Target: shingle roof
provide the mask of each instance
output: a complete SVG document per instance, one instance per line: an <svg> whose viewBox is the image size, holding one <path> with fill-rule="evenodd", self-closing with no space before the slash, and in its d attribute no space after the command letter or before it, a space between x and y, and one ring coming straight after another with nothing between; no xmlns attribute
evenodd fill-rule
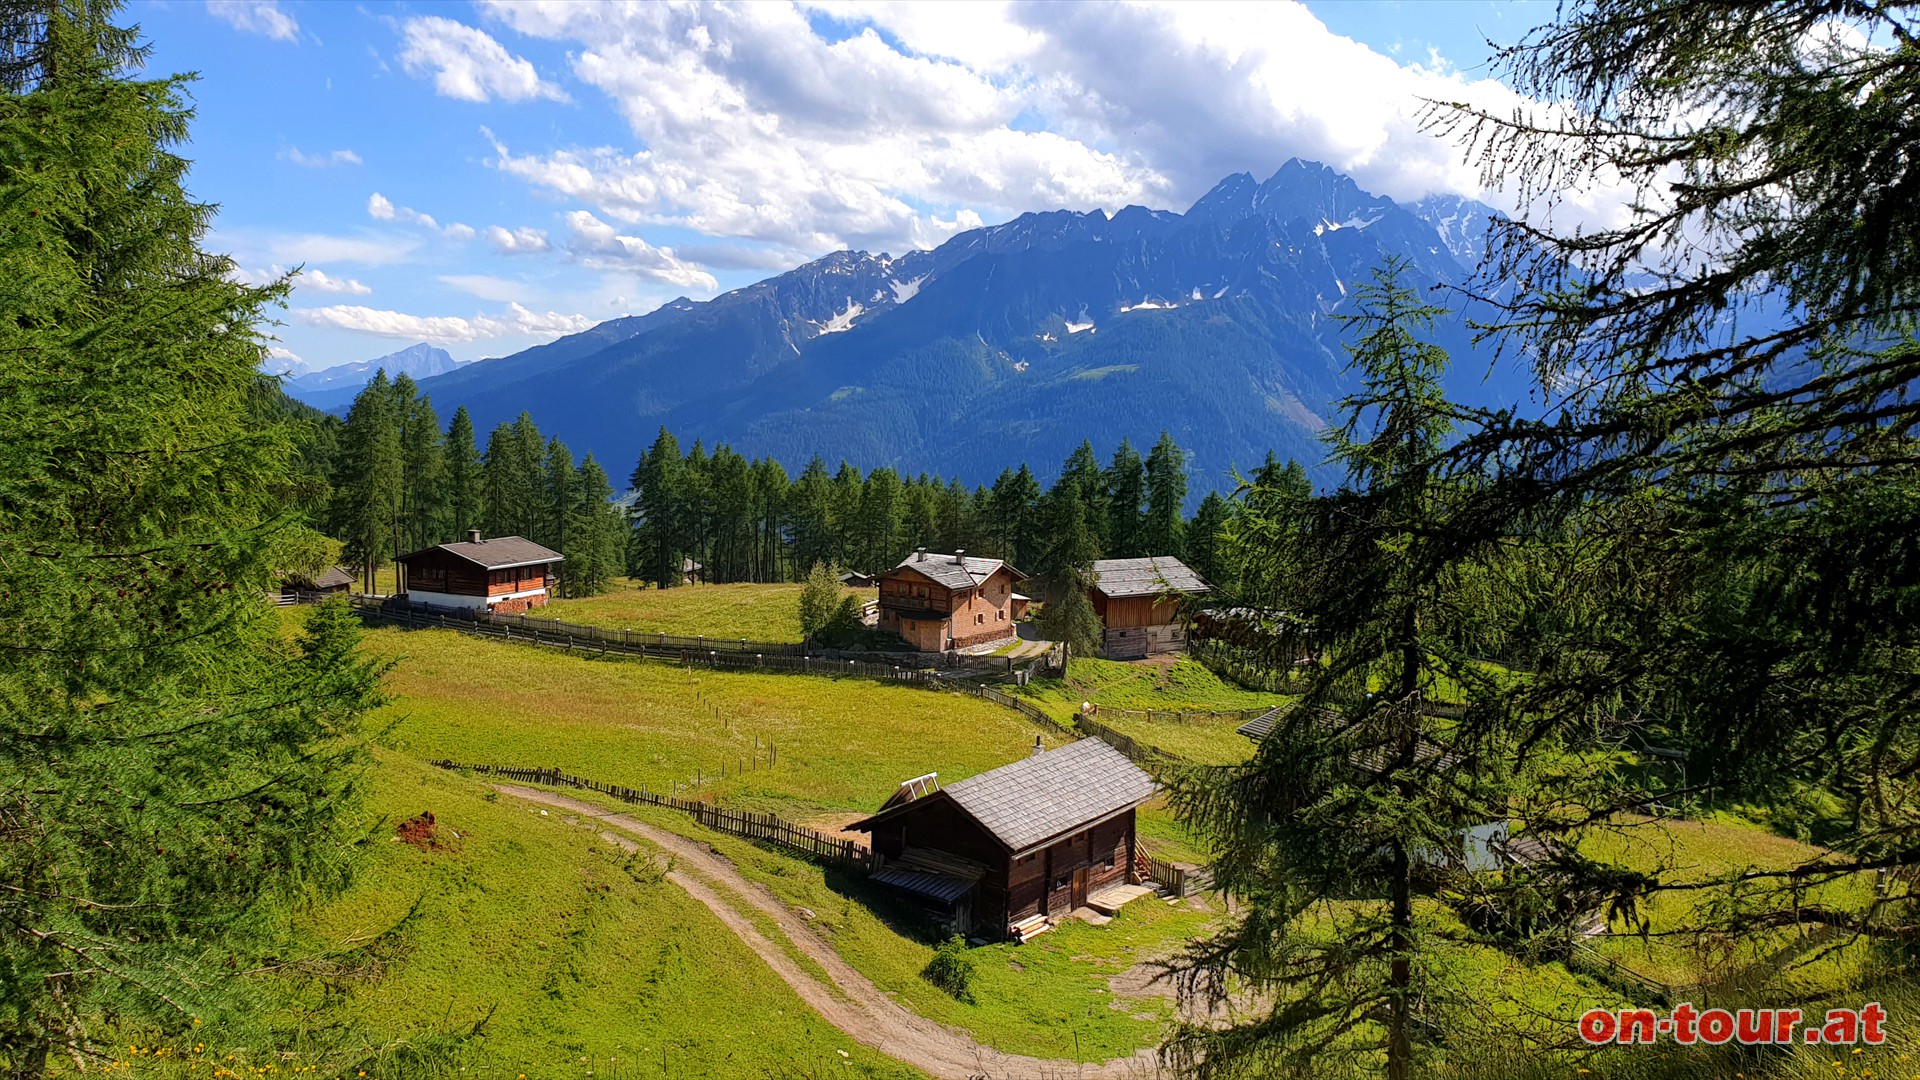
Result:
<svg viewBox="0 0 1920 1080"><path fill-rule="evenodd" d="M950 903L970 892L976 885L975 881L951 876L926 873L889 866L875 872L871 876L872 881L891 886L939 901Z"/></svg>
<svg viewBox="0 0 1920 1080"><path fill-rule="evenodd" d="M1442 771L1453 769L1467 763L1463 756L1429 739L1421 738L1414 747L1414 764L1422 766L1431 765ZM1350 751L1348 760L1354 767L1376 774L1384 772L1391 766L1394 755L1387 746L1367 746ZM1261 715L1242 724L1236 729L1238 733L1256 742L1263 741L1292 709L1291 704L1276 707ZM1314 718L1314 723L1323 730L1331 732L1339 729L1345 722L1339 713L1331 709L1320 708Z"/></svg>
<svg viewBox="0 0 1920 1080"><path fill-rule="evenodd" d="M1096 590L1111 598L1157 595L1170 592L1199 593L1210 591L1210 586L1193 571L1178 559L1169 555L1143 558L1098 560L1093 565Z"/></svg>
<svg viewBox="0 0 1920 1080"><path fill-rule="evenodd" d="M943 789L944 793L1015 853L1152 799L1158 789L1151 777L1110 746L1097 739L1088 738L960 781Z"/></svg>
<svg viewBox="0 0 1920 1080"><path fill-rule="evenodd" d="M949 589L967 589L977 587L1005 564L1004 560L970 557L964 557L964 566L955 560L954 555L929 552L923 553L915 552L896 566L894 570L909 569L923 575Z"/></svg>
<svg viewBox="0 0 1920 1080"><path fill-rule="evenodd" d="M313 584L319 588L335 588L353 585L354 577L336 565L314 579Z"/></svg>
<svg viewBox="0 0 1920 1080"><path fill-rule="evenodd" d="M432 550L441 550L487 569L497 569L564 561L561 554L524 538L515 536L488 539L475 542L468 541L444 544L402 557L402 561Z"/></svg>

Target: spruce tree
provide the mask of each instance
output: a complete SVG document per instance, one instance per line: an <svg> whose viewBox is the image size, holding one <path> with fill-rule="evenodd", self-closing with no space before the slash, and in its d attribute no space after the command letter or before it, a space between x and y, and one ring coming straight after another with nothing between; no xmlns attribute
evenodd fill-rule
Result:
<svg viewBox="0 0 1920 1080"><path fill-rule="evenodd" d="M635 494L632 510L635 576L652 582L660 589L682 584L680 568L684 554L683 463L677 439L662 426L650 448L641 458L630 478L630 486Z"/></svg>
<svg viewBox="0 0 1920 1080"><path fill-rule="evenodd" d="M1146 554L1180 557L1185 552L1183 512L1188 489L1185 454L1173 440L1170 433L1164 431L1146 458L1147 511L1143 526L1143 548Z"/></svg>
<svg viewBox="0 0 1920 1080"><path fill-rule="evenodd" d="M1192 520L1185 528L1185 559L1191 568L1214 587L1231 595L1235 586L1235 579L1229 576L1221 554L1220 537L1231 515L1228 502L1216 492L1209 492L1201 501Z"/></svg>
<svg viewBox="0 0 1920 1080"><path fill-rule="evenodd" d="M810 567L819 563L832 563L835 546L833 535L833 478L827 473L823 460L816 454L794 483L788 502L788 517L791 528L793 559L795 567ZM878 572L879 568L870 568L864 572Z"/></svg>
<svg viewBox="0 0 1920 1080"><path fill-rule="evenodd" d="M333 502L328 516L333 534L344 542L344 557L361 568L365 593L378 592L376 572L395 552L397 530L401 527L405 485L405 456L392 388L382 368L355 399L341 430L339 455L336 461Z"/></svg>
<svg viewBox="0 0 1920 1080"><path fill-rule="evenodd" d="M482 527L485 486L471 418L464 405L456 410L448 428L445 443L445 501L447 520L446 532L451 539L464 540L469 530Z"/></svg>
<svg viewBox="0 0 1920 1080"><path fill-rule="evenodd" d="M373 702L375 678L351 653L352 617L320 614L301 643L283 643L266 592L274 550L311 510L289 424L255 412L268 310L287 296L287 283L241 285L233 262L200 247L214 212L185 191L190 110L186 78L141 79L136 31L114 25L112 3L15 5L0 17L0 229L0 400L8 417L0 465L0 879L0 1061L11 1078L42 1077L51 1058L100 1065L118 1056L106 1041L131 1028L178 1038L198 1019L235 1019L243 1012L244 972L258 966L289 905L338 883L354 832L358 714Z"/></svg>
<svg viewBox="0 0 1920 1080"><path fill-rule="evenodd" d="M1044 602L1038 620L1041 631L1048 639L1066 644L1069 665L1073 655L1099 656L1104 648L1104 628L1093 608L1090 590L1095 582L1093 564L1101 555L1078 484L1064 478L1043 498L1039 512L1044 536L1033 572L1042 582Z"/></svg>
<svg viewBox="0 0 1920 1080"><path fill-rule="evenodd" d="M625 544L625 523L620 509L612 502L613 492L608 476L590 452L581 462L574 487L575 499L562 578L568 597L592 596L606 591L620 568Z"/></svg>
<svg viewBox="0 0 1920 1080"><path fill-rule="evenodd" d="M403 372L392 385L393 413L398 423L402 473L401 520L399 555L447 540L445 520L445 464L442 437L437 417L427 396L418 393L417 384Z"/></svg>
<svg viewBox="0 0 1920 1080"><path fill-rule="evenodd" d="M1136 558L1150 553L1146 549L1144 506L1146 499L1146 479L1142 460L1129 441L1123 437L1103 477L1106 491L1106 527L1104 549L1111 558Z"/></svg>

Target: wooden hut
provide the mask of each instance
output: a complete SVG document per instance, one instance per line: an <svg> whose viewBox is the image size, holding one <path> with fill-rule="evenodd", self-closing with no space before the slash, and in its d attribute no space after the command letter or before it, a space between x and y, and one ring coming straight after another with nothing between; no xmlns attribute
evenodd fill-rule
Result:
<svg viewBox="0 0 1920 1080"><path fill-rule="evenodd" d="M1110 659L1138 659L1185 648L1186 630L1180 619L1180 598L1210 592L1209 585L1181 561L1168 555L1144 558L1098 560L1093 565L1095 581L1089 589L1095 611L1105 627L1103 655Z"/></svg>
<svg viewBox="0 0 1920 1080"><path fill-rule="evenodd" d="M1036 752L1022 760L942 788L932 774L905 783L875 815L847 827L871 834L877 867L872 880L914 897L957 932L1025 940L1107 888L1134 882L1133 867L1140 852L1135 829L1135 810L1158 790L1152 778L1103 741L1084 738L1057 750Z"/></svg>
<svg viewBox="0 0 1920 1080"><path fill-rule="evenodd" d="M478 530L470 530L468 541L439 545L399 557L402 574L399 592L410 601L449 607L482 608L501 613L522 613L545 605L557 580L556 571L563 555L516 535L482 540Z"/></svg>

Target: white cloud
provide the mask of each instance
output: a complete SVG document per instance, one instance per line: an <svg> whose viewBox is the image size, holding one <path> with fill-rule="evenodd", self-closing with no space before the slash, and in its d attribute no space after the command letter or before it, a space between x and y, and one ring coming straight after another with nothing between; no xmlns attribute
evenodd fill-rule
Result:
<svg viewBox="0 0 1920 1080"><path fill-rule="evenodd" d="M565 102L569 97L557 86L541 78L531 62L511 54L486 32L442 16L426 16L409 19L403 27L404 47L399 59L408 72L419 78L431 74L436 90L441 96L475 102L494 100L517 101L540 97Z"/></svg>
<svg viewBox="0 0 1920 1080"><path fill-rule="evenodd" d="M368 198L367 213L376 220L405 222L439 232L451 239L462 241L473 239L477 231L465 223L454 222L442 227L433 216L410 207L397 205L380 193L376 192Z"/></svg>
<svg viewBox="0 0 1920 1080"><path fill-rule="evenodd" d="M276 346L266 349L267 356L261 365L261 370L272 375L280 375L297 376L307 373L310 369L302 357L288 349Z"/></svg>
<svg viewBox="0 0 1920 1080"><path fill-rule="evenodd" d="M444 343L465 343L501 337L527 337L545 340L589 329L598 321L584 315L532 311L517 303L509 303L506 312L492 315L481 313L472 317L450 316L422 316L403 312L347 305L294 309L292 314L301 321L316 326L357 331L385 337Z"/></svg>
<svg viewBox="0 0 1920 1080"><path fill-rule="evenodd" d="M276 155L281 159L303 167L314 168L323 168L344 165L363 165L361 157L351 149L341 149L315 154L306 154L296 147L289 147Z"/></svg>
<svg viewBox="0 0 1920 1080"><path fill-rule="evenodd" d="M283 272L282 268L305 264L390 265L408 260L421 245L416 238L386 233L367 233L355 235L262 231L243 229L222 229L208 238L213 249L227 251L245 266L273 266L273 271L258 271L259 280L270 280Z"/></svg>
<svg viewBox="0 0 1920 1080"><path fill-rule="evenodd" d="M567 251L583 265L593 269L625 271L680 287L716 291L719 285L714 276L681 260L672 249L655 247L639 237L622 235L613 227L586 211L572 211L566 216L569 233Z"/></svg>
<svg viewBox="0 0 1920 1080"><path fill-rule="evenodd" d="M346 277L333 277L316 268L309 268L304 270L296 282L297 287L309 288L322 292L360 296L369 295L373 292L372 288L355 279Z"/></svg>
<svg viewBox="0 0 1920 1080"><path fill-rule="evenodd" d="M501 226L496 225L487 227L485 233L489 244L497 251L504 254L522 254L544 252L550 247L548 237L545 231L530 227L521 227L511 231Z"/></svg>
<svg viewBox="0 0 1920 1080"><path fill-rule="evenodd" d="M1475 80L1433 60L1405 65L1328 30L1304 5L1189 2L1097 6L1001 3L913 3L817 0L805 4L546 4L480 0L484 15L514 31L566 44L576 78L600 91L625 120L637 147L511 147L496 137L493 166L620 224L672 225L703 234L816 254L842 246L877 249L936 244L959 229L1040 208L1117 209L1131 202L1182 210L1221 178L1239 170L1266 176L1291 156L1321 161L1352 174L1363 187L1404 199L1442 190L1481 197L1479 177L1453 146L1422 131L1417 119L1424 98L1472 101L1504 111L1522 100L1493 80ZM807 20L823 12L855 32L829 42Z"/></svg>
<svg viewBox="0 0 1920 1080"><path fill-rule="evenodd" d="M209 14L245 32L260 34L276 40L297 41L300 26L293 17L278 7L277 0L206 0L206 8Z"/></svg>

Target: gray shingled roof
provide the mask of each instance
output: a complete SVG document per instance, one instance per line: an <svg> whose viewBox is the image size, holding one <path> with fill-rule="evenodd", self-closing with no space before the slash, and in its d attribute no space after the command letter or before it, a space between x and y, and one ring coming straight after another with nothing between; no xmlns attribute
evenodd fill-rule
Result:
<svg viewBox="0 0 1920 1080"><path fill-rule="evenodd" d="M1157 789L1151 777L1114 749L1098 739L1085 738L1058 749L1035 755L945 787L943 792L1016 854L1047 840L1134 807L1153 797Z"/></svg>
<svg viewBox="0 0 1920 1080"><path fill-rule="evenodd" d="M438 549L488 569L499 569L564 561L561 554L517 535L482 540L478 542L461 542L438 545ZM402 557L403 561L424 552L416 552Z"/></svg>
<svg viewBox="0 0 1920 1080"><path fill-rule="evenodd" d="M1171 555L1142 558L1099 560L1093 564L1096 589L1110 598L1158 595L1170 592L1199 593L1210 591L1210 586L1193 571Z"/></svg>
<svg viewBox="0 0 1920 1080"><path fill-rule="evenodd" d="M973 889L978 882L946 875L938 875L889 866L871 874L871 880L947 903L957 900Z"/></svg>
<svg viewBox="0 0 1920 1080"><path fill-rule="evenodd" d="M1415 745L1414 756L1416 765L1433 765L1442 771L1457 768L1467 763L1463 756L1431 740L1423 738ZM1236 729L1238 733L1258 743L1268 737L1293 706L1284 704L1242 724ZM1348 760L1354 767L1376 774L1387 771L1394 757L1386 747L1374 746L1352 750ZM1344 722L1340 714L1330 709L1320 708L1314 720L1317 726L1329 732L1339 729Z"/></svg>
<svg viewBox="0 0 1920 1080"><path fill-rule="evenodd" d="M354 577L336 565L330 568L314 580L313 584L319 588L335 588L353 585Z"/></svg>
<svg viewBox="0 0 1920 1080"><path fill-rule="evenodd" d="M954 555L926 552L922 558L917 551L900 562L895 569L910 569L923 575L949 589L967 589L977 587L1003 565L1005 560L970 557L965 557L963 565L955 560Z"/></svg>

